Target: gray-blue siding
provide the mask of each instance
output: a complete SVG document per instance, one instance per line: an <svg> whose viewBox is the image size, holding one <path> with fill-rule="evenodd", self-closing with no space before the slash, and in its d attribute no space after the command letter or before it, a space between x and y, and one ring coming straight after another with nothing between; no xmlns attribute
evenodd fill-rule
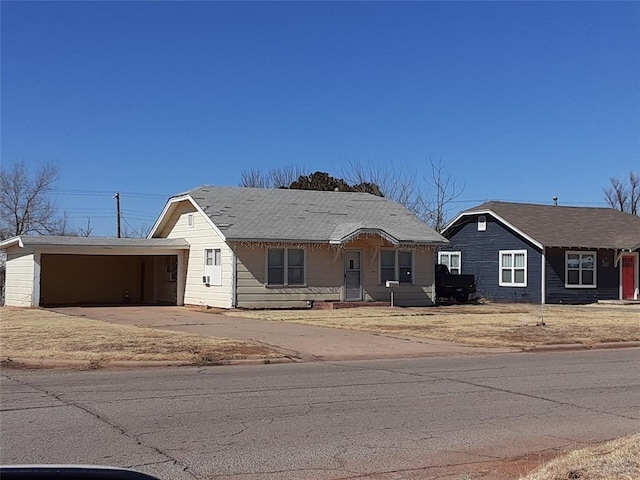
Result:
<svg viewBox="0 0 640 480"><path fill-rule="evenodd" d="M461 259L462 273L475 275L479 294L492 301L541 303L541 272L542 258L539 248L513 233L487 214L486 231L477 231L477 217L463 218L467 223L453 230L453 235L447 235L450 242L442 251L461 251ZM511 287L499 286L499 250L527 250L527 287Z"/></svg>
<svg viewBox="0 0 640 480"><path fill-rule="evenodd" d="M615 264L615 257L613 250L595 250L597 255L596 264L596 282L597 288L565 288L565 253L568 249L552 248L546 248L546 303L591 303L599 300L618 299L620 295L619 291L620 277L619 268Z"/></svg>
<svg viewBox="0 0 640 480"><path fill-rule="evenodd" d="M477 217L470 217L462 220L464 223L449 231L447 235L450 242L442 251L461 251L462 274L472 274L476 276L478 292L487 299L497 301L541 303L541 271L542 257L540 249L487 215L487 231L477 231ZM615 256L612 250L597 250L597 288L565 288L565 251L576 249L556 248L546 248L545 253L545 302L554 304L565 303L588 303L600 300L619 298L619 266L615 264ZM527 250L527 287L499 287L499 250Z"/></svg>

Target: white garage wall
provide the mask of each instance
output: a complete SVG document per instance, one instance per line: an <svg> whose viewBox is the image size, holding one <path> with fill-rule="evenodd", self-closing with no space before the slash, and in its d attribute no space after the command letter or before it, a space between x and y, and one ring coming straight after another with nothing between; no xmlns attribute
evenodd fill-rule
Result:
<svg viewBox="0 0 640 480"><path fill-rule="evenodd" d="M15 306L26 307L37 306L39 299L33 299L34 285L35 265L33 252L21 251L17 253L7 253L5 303L8 306Z"/></svg>

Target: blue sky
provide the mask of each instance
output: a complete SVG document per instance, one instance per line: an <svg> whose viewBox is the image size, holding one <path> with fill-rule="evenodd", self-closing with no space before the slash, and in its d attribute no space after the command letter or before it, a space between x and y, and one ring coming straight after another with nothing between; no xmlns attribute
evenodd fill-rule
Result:
<svg viewBox="0 0 640 480"><path fill-rule="evenodd" d="M451 213L489 199L549 203L556 194L562 204L603 206L602 191L610 177L640 170L640 2L17 2L1 2L2 52L1 160L4 167L21 158L31 166L48 159L61 165L61 177L54 198L80 228L90 216L97 235L115 235L115 191L121 192L125 220L134 228L152 226L167 196L202 185L237 185L243 170L298 165L339 175L348 161L394 165L421 178L429 174L429 159L440 162L466 189Z"/></svg>

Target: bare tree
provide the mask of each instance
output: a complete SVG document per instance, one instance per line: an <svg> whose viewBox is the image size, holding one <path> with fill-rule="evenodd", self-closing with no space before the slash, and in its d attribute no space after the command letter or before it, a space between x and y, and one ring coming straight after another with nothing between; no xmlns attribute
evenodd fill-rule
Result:
<svg viewBox="0 0 640 480"><path fill-rule="evenodd" d="M431 170L429 177L423 177L423 182L419 182L417 173L412 171L405 171L400 167L383 164L364 164L358 161L349 162L343 174L348 181L355 184L365 184L369 182L378 185L383 196L403 205L410 210L419 218L426 222L436 230L441 231L446 224L448 217L448 208L451 202L458 198L464 190L464 186L460 186L444 168L441 162L435 163L429 160Z"/></svg>
<svg viewBox="0 0 640 480"><path fill-rule="evenodd" d="M85 228L79 228L77 232L77 235L83 237L89 237L92 235L93 231L93 227L91 224L91 219L89 216L87 219L87 223Z"/></svg>
<svg viewBox="0 0 640 480"><path fill-rule="evenodd" d="M261 171L256 169L250 169L250 170L241 172L241 178L238 186L244 187L263 188L270 188L270 183L267 175Z"/></svg>
<svg viewBox="0 0 640 480"><path fill-rule="evenodd" d="M463 193L465 186L460 186L452 176L452 175L444 170L440 160L437 164L430 160L431 172L431 176L425 180L429 186L429 199L428 203L429 217L428 221L433 228L439 232L443 230L448 220L448 206Z"/></svg>
<svg viewBox="0 0 640 480"><path fill-rule="evenodd" d="M239 186L245 187L264 188L287 188L301 176L308 175L308 170L303 167L290 165L290 166L271 168L265 173L257 169L252 169L242 172Z"/></svg>
<svg viewBox="0 0 640 480"><path fill-rule="evenodd" d="M288 166L277 168L273 168L269 170L269 178L273 189L274 188L287 188L302 176L308 175L309 171L303 167L290 165Z"/></svg>
<svg viewBox="0 0 640 480"><path fill-rule="evenodd" d="M611 186L607 188L603 189L605 200L610 207L634 215L640 215L640 174L629 170L628 179L623 179L611 178L610 181Z"/></svg>
<svg viewBox="0 0 640 480"><path fill-rule="evenodd" d="M150 230L150 228L145 223L141 223L136 227L132 226L126 219L125 217L122 217L123 223L124 223L121 236L124 238L146 238Z"/></svg>
<svg viewBox="0 0 640 480"><path fill-rule="evenodd" d="M413 212L420 218L426 221L429 217L429 212L426 195L418 181L417 172L406 171L399 167L388 164L363 163L358 160L351 160L342 171L342 175L347 181L355 186L373 184L377 186L382 196L401 204Z"/></svg>
<svg viewBox="0 0 640 480"><path fill-rule="evenodd" d="M19 161L10 169L0 168L0 239L18 235L35 234L62 235L71 233L68 226L68 219L65 213L60 215L54 202L50 200L48 196L54 184L59 179L59 169L55 164L48 162L42 163L31 176L23 160Z"/></svg>

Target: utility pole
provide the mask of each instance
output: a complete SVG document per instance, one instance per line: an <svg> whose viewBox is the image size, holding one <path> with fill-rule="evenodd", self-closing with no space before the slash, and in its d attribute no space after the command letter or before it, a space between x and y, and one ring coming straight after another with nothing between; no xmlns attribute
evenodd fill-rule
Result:
<svg viewBox="0 0 640 480"><path fill-rule="evenodd" d="M121 220L120 199L120 195L121 194L117 193L113 196L116 200L117 216L117 238L121 238Z"/></svg>

